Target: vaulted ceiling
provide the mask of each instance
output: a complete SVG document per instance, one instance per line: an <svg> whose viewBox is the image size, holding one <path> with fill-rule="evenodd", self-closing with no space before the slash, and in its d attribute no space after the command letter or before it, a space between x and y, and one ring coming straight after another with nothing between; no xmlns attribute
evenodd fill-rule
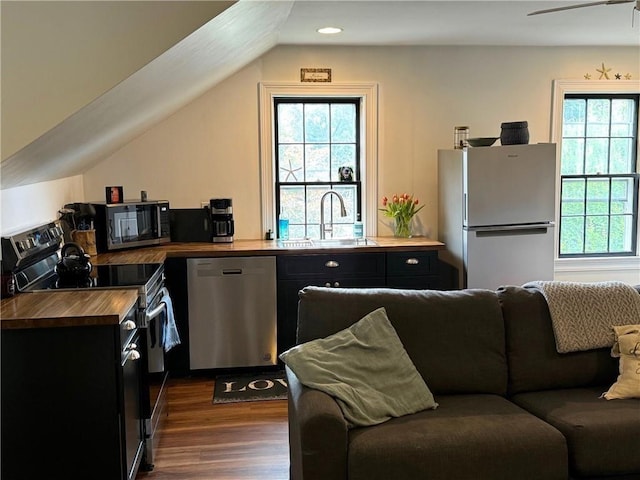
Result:
<svg viewBox="0 0 640 480"><path fill-rule="evenodd" d="M257 0L223 1L46 1L30 2L2 0L2 142L1 189L10 188L80 174L153 125L278 44L385 45L561 45L638 46L640 20L631 3L593 7L531 17L525 15L534 10L581 3L569 1L413 1ZM343 34L328 38L316 34L316 28L329 24L345 28Z"/></svg>

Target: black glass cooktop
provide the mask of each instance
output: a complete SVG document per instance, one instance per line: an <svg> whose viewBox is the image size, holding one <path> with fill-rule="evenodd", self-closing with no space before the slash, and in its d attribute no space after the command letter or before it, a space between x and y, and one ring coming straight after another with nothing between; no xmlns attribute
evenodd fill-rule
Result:
<svg viewBox="0 0 640 480"><path fill-rule="evenodd" d="M47 278L33 285L26 290L30 291L56 289L97 288L103 288L140 287L145 285L162 266L162 264L119 264L115 265L94 265L90 277L71 282L62 282L55 273Z"/></svg>

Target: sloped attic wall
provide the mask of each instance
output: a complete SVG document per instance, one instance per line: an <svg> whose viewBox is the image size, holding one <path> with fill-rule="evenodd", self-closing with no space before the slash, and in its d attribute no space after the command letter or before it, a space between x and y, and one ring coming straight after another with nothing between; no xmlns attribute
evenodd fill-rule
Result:
<svg viewBox="0 0 640 480"><path fill-rule="evenodd" d="M67 1L2 1L0 5L1 14L2 110L2 160L7 158L128 77L234 3L230 1L102 1L89 2Z"/></svg>
<svg viewBox="0 0 640 480"><path fill-rule="evenodd" d="M239 1L159 57L24 148L2 162L1 188L6 189L80 174L163 118L203 93L217 83L267 51L276 44L278 28L288 16L293 2Z"/></svg>

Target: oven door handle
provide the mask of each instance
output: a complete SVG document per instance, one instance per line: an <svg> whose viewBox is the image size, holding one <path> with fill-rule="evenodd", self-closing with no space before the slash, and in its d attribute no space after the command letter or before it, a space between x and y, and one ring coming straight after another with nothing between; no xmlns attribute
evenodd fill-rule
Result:
<svg viewBox="0 0 640 480"><path fill-rule="evenodd" d="M157 306L150 311L145 312L144 327L148 327L150 321L159 316L161 313L166 312L167 307L165 302L160 302Z"/></svg>

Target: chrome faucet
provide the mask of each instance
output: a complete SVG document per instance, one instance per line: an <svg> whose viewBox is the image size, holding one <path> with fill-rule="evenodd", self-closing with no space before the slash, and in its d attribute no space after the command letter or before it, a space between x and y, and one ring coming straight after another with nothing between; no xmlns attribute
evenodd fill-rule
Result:
<svg viewBox="0 0 640 480"><path fill-rule="evenodd" d="M347 216L343 197L337 192L333 190L330 190L322 195L320 203L320 239L326 239L326 231L333 231L333 223L331 223L331 227L327 228L325 227L324 216L324 202L325 198L331 194L336 195L340 202L341 218Z"/></svg>

